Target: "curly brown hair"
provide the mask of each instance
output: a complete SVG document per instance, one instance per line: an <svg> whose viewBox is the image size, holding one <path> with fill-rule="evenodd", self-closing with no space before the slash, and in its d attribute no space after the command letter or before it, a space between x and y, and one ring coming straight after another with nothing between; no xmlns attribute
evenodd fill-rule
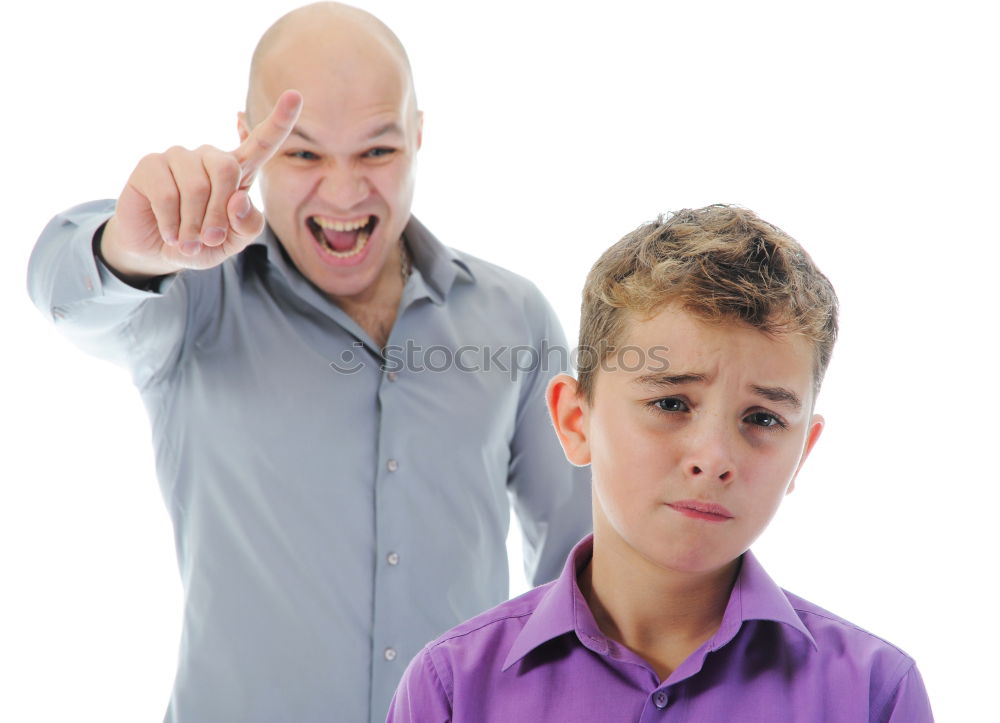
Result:
<svg viewBox="0 0 1000 723"><path fill-rule="evenodd" d="M600 350L578 369L578 384L585 399L592 404L595 375L600 364L624 338L630 313L647 319L672 302L705 322L713 323L741 321L770 335L802 334L814 345L814 389L817 393L830 360L837 333L838 300L831 284L796 240L749 210L734 206L718 204L698 209L685 209L638 227L608 249L592 267L583 290L579 350Z"/></svg>

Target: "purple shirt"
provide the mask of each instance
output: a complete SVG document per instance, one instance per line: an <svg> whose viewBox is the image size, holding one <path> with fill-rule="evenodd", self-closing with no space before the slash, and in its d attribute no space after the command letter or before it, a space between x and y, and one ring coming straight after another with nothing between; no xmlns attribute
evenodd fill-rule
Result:
<svg viewBox="0 0 1000 723"><path fill-rule="evenodd" d="M922 723L933 720L927 694L913 660L895 646L822 609L777 587L750 552L745 553L718 632L697 649L662 683L650 665L633 652L602 634L575 580L592 555L592 536L576 545L559 578L500 605L456 627L424 647L408 667L393 700L387 722L434 723L449 721L474 723L660 721L709 721L833 723L901 722Z"/></svg>

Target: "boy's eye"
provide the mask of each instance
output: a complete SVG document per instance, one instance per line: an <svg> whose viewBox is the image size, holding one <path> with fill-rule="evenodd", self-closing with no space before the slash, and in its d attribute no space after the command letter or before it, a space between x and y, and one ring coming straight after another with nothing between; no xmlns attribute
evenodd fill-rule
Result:
<svg viewBox="0 0 1000 723"><path fill-rule="evenodd" d="M377 147L369 150L363 154L363 157L368 158L378 158L390 155L394 153L396 149L384 147Z"/></svg>
<svg viewBox="0 0 1000 723"><path fill-rule="evenodd" d="M682 399L674 397L670 397L657 400L653 402L654 407L666 412L679 412L690 411L687 405Z"/></svg>
<svg viewBox="0 0 1000 723"><path fill-rule="evenodd" d="M753 425L766 428L785 428L787 425L779 418L775 415L768 412L759 411L751 413L744 418L744 421Z"/></svg>
<svg viewBox="0 0 1000 723"><path fill-rule="evenodd" d="M305 160L315 160L320 157L314 153L310 151L301 150L299 151L293 151L288 153L287 156L295 158Z"/></svg>

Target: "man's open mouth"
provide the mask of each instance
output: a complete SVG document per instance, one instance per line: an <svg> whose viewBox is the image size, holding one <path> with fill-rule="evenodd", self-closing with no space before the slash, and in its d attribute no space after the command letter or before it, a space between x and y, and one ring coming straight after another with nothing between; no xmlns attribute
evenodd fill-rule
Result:
<svg viewBox="0 0 1000 723"><path fill-rule="evenodd" d="M314 236L324 250L335 258L344 259L350 258L360 253L366 245L378 222L378 218L372 214L347 221L341 221L319 216L310 216L307 220L307 225Z"/></svg>

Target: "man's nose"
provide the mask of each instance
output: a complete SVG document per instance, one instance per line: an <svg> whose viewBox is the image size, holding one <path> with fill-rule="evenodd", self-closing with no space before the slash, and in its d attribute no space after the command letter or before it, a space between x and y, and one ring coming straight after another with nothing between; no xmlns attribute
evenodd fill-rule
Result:
<svg viewBox="0 0 1000 723"><path fill-rule="evenodd" d="M351 164L335 163L326 167L318 188L318 193L322 199L338 209L349 210L363 201L369 194L370 188L364 174Z"/></svg>
<svg viewBox="0 0 1000 723"><path fill-rule="evenodd" d="M736 431L727 429L725 424L716 419L703 419L695 423L688 436L682 468L689 477L705 482L720 481L729 484L735 477L735 462L733 453L736 440L734 436Z"/></svg>

